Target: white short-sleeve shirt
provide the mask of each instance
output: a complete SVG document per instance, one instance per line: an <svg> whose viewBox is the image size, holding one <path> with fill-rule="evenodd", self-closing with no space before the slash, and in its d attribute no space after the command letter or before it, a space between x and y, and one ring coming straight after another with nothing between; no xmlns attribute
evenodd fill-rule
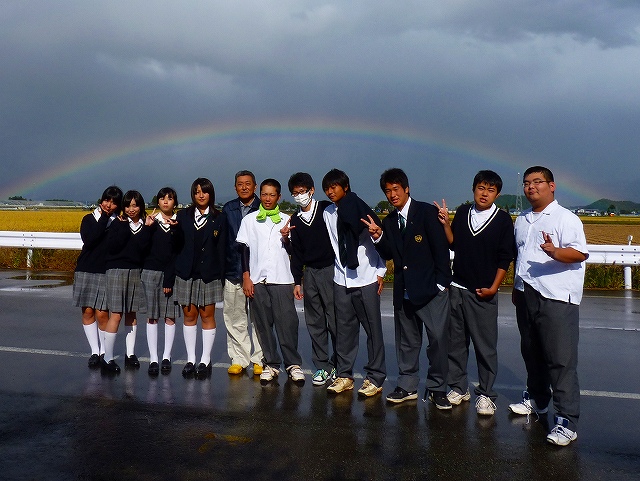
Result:
<svg viewBox="0 0 640 481"><path fill-rule="evenodd" d="M541 212L534 212L530 209L526 210L515 219L515 238L517 250L517 258L515 268L515 289L524 290L524 281L546 298L563 301L578 305L581 301L583 290L585 267L585 262L571 263L564 263L554 260L545 253L540 246L544 243L543 232L549 234L555 246L561 248L570 247L588 256L586 240L582 223L577 216L554 200Z"/></svg>
<svg viewBox="0 0 640 481"><path fill-rule="evenodd" d="M289 219L289 215L280 212L281 221L276 225L268 216L264 221L257 221L258 211L247 214L241 221L236 241L249 246L249 265L250 277L253 283L263 282L274 284L293 284L294 280L290 270L290 263L289 256L285 248L280 231Z"/></svg>

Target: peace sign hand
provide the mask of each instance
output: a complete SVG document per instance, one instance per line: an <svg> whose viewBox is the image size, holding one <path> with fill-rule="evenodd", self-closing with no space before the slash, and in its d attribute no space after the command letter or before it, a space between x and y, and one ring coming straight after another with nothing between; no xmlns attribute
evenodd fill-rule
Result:
<svg viewBox="0 0 640 481"><path fill-rule="evenodd" d="M377 240L381 237L383 232L380 226L375 223L371 215L367 215L368 221L364 219L360 219L367 227L370 235L373 240Z"/></svg>
<svg viewBox="0 0 640 481"><path fill-rule="evenodd" d="M281 235L285 238L288 238L291 230L295 228L295 226L290 226L291 217L289 217L289 218L282 229L280 229L280 231Z"/></svg>
<svg viewBox="0 0 640 481"><path fill-rule="evenodd" d="M438 210L438 219L442 225L449 225L450 223L449 213L447 208L445 199L442 199L442 208L435 200L434 203Z"/></svg>

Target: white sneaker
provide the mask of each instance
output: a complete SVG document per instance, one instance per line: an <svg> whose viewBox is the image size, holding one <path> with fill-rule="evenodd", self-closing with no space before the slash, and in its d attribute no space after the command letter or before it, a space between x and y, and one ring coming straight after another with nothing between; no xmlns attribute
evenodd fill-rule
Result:
<svg viewBox="0 0 640 481"><path fill-rule="evenodd" d="M299 365L292 365L287 368L287 370L289 375L292 380L292 381L297 382L304 381L305 377L303 372Z"/></svg>
<svg viewBox="0 0 640 481"><path fill-rule="evenodd" d="M544 414L548 411L547 407L539 408L536 404L534 400L530 399L529 395L527 391L523 391L523 399L520 403L510 404L509 409L512 413L520 415L540 414Z"/></svg>
<svg viewBox="0 0 640 481"><path fill-rule="evenodd" d="M483 395L479 395L476 400L476 409L478 415L491 416L494 414L497 408L495 404L489 397Z"/></svg>
<svg viewBox="0 0 640 481"><path fill-rule="evenodd" d="M556 416L555 420L556 424L549 434L547 436L547 441L552 444L560 446L566 446L573 441L577 439L577 432L568 429L568 421L565 417Z"/></svg>
<svg viewBox="0 0 640 481"><path fill-rule="evenodd" d="M312 378L312 381L313 385L318 386L324 385L328 381L330 377L330 373L323 369L318 369L315 373Z"/></svg>
<svg viewBox="0 0 640 481"><path fill-rule="evenodd" d="M272 380L279 375L279 370L272 367L268 365L265 365L261 374L260 375L260 380L263 381L268 382Z"/></svg>
<svg viewBox="0 0 640 481"><path fill-rule="evenodd" d="M471 396L468 388L465 393L461 394L456 391L452 389L447 393L447 398L452 405L460 405L464 401L469 401Z"/></svg>

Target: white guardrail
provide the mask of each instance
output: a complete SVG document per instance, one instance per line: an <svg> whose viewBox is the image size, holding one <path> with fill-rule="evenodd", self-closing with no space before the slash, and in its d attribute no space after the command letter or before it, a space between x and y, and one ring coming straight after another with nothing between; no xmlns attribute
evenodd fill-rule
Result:
<svg viewBox="0 0 640 481"><path fill-rule="evenodd" d="M0 247L14 247L27 249L27 266L31 268L31 261L33 249L57 249L80 250L83 244L79 233L24 232L12 231L0 231ZM640 265L640 245L598 245L588 244L589 254L587 264L619 265L624 267L624 279L625 289L631 289L631 267Z"/></svg>

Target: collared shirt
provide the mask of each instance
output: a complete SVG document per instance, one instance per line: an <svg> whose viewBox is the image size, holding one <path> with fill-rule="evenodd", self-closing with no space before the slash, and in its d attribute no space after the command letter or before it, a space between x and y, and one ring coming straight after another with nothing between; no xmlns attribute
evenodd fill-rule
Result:
<svg viewBox="0 0 640 481"><path fill-rule="evenodd" d="M335 254L334 271L334 282L339 285L349 288L366 286L378 281L378 277L383 277L386 273L386 265L383 259L379 255L376 250L367 229L363 229L360 235L357 256L359 264L356 269L349 269L342 264L339 259L338 233L337 226L338 218L337 214L338 208L334 203L326 208L323 213L323 217L327 226L331 243Z"/></svg>
<svg viewBox="0 0 640 481"><path fill-rule="evenodd" d="M554 260L545 253L540 246L544 243L543 232L549 234L554 245L561 248L570 247L588 256L586 240L582 223L578 217L567 209L561 206L555 200L540 212L533 212L530 208L517 217L515 223L515 236L517 251L517 257L515 269L515 288L522 291L525 282L546 298L567 302L578 305L581 301L583 290L585 267L585 262L565 263Z"/></svg>
<svg viewBox="0 0 640 481"><path fill-rule="evenodd" d="M247 214L241 221L236 241L249 246L249 267L250 277L253 283L265 282L272 284L294 284L293 277L291 273L289 256L282 241L280 230L289 219L289 215L280 212L281 221L276 225L269 216L263 221L257 221L258 211Z"/></svg>
<svg viewBox="0 0 640 481"><path fill-rule="evenodd" d="M300 210L297 215L307 223L309 223L311 220L315 212L315 205L317 202L316 200L312 198L311 201L309 208L310 207L308 211L304 211Z"/></svg>
<svg viewBox="0 0 640 481"><path fill-rule="evenodd" d="M399 212L398 218L399 224L399 228L401 228L400 221L400 219L401 215L404 219L406 225L409 209L411 202L411 197L409 196L407 200L407 201L403 207Z"/></svg>
<svg viewBox="0 0 640 481"><path fill-rule="evenodd" d="M488 209L482 210L477 210L475 203L474 205L470 210L470 227L473 232L477 232L481 230L484 226L492 217L494 213L498 208L494 203Z"/></svg>

